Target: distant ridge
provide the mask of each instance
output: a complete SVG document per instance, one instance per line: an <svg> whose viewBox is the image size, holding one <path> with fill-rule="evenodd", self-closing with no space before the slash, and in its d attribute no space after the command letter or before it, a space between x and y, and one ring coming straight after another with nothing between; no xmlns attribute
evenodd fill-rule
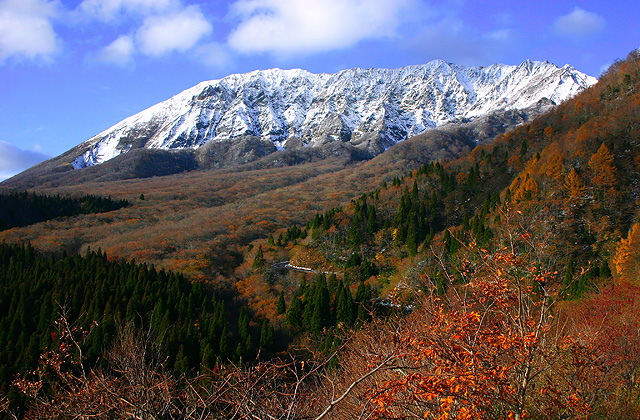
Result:
<svg viewBox="0 0 640 420"><path fill-rule="evenodd" d="M437 60L425 64L393 69L351 69L332 74L313 74L303 70L261 70L201 83L122 121L66 153L73 168L78 169L99 164L136 149L187 150L213 146L231 148L239 142L251 152L245 160L253 160L279 150L308 146L318 147L337 142L346 143L373 156L410 137L450 122L464 121L502 110L520 110L557 104L596 83L596 79L579 72L569 65L559 67L548 62L525 61L517 66L498 64L485 67L468 67Z"/></svg>

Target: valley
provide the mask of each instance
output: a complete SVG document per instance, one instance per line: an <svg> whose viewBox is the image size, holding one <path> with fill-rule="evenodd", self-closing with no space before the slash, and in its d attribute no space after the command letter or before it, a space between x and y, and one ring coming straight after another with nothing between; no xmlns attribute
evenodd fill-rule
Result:
<svg viewBox="0 0 640 420"><path fill-rule="evenodd" d="M166 363L133 357L155 375L135 407L156 401L148 411L167 418L456 418L634 418L638 415L637 362L640 358L638 263L640 259L638 205L640 114L640 56L637 51L612 66L595 85L553 107L546 103L526 113L500 112L457 125L445 125L394 144L383 152L365 156L348 144L311 152L304 149L281 150L229 167L179 165L164 172L130 172L146 163L187 159L191 151L123 153L106 162L80 169L53 169L73 151L0 184L5 192L21 189L73 197L91 194L129 202L128 206L112 211L61 217L0 232L3 244L30 244L43 259L38 265L74 256L108 264L146 264L161 273L180 273L198 296L174 302L186 316L177 321L201 341L189 350L174 336ZM144 339L146 318L159 319L149 309L139 315L138 325L114 338L103 358L93 344L94 376L82 378L83 352L65 350L70 364L46 389L33 375L15 384L25 396L27 411L36 419L48 412L90 415L97 400L116 413L132 398L131 370L119 369L120 359L152 344ZM220 318L218 295L229 310L226 352L210 350L222 341L217 323L215 340L200 331L205 319ZM16 336L22 319L11 320ZM66 340L47 343L69 349ZM282 269L285 261L296 270Z"/></svg>

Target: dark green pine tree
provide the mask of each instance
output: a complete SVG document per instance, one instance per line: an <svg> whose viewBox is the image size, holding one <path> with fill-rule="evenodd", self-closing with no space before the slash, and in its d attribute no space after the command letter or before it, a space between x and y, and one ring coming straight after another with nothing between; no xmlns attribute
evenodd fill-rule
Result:
<svg viewBox="0 0 640 420"><path fill-rule="evenodd" d="M348 231L348 235L347 239L349 244L352 248L357 248L362 242L361 225L363 218L362 211L363 213L363 207L357 201L353 217Z"/></svg>
<svg viewBox="0 0 640 420"><path fill-rule="evenodd" d="M243 344L240 340L237 344L236 349L234 355L234 360L237 362L241 362L243 361L243 357L245 353L245 349Z"/></svg>
<svg viewBox="0 0 640 420"><path fill-rule="evenodd" d="M348 288L344 287L344 282L340 281L337 289L335 301L335 308L336 324L342 323L349 324L353 323L355 321L356 313L355 307L351 293Z"/></svg>
<svg viewBox="0 0 640 420"><path fill-rule="evenodd" d="M244 360L249 361L253 359L255 357L256 351L253 338L250 333L246 338L244 344L243 349L244 347L244 352L243 356Z"/></svg>
<svg viewBox="0 0 640 420"><path fill-rule="evenodd" d="M411 193L411 199L412 203L416 203L418 200L419 193L418 189L417 182L415 179L414 181Z"/></svg>
<svg viewBox="0 0 640 420"><path fill-rule="evenodd" d="M284 292L281 292L277 302L276 309L277 313L280 314L284 314L286 311L286 304L284 294Z"/></svg>
<svg viewBox="0 0 640 420"><path fill-rule="evenodd" d="M368 306L372 296L371 286L365 284L364 281L361 281L358 287L356 294L356 302L358 306L357 319L364 320L369 318Z"/></svg>
<svg viewBox="0 0 640 420"><path fill-rule="evenodd" d="M368 236L374 235L379 229L379 225L377 220L377 216L375 206L371 205L368 208L367 215L366 232Z"/></svg>
<svg viewBox="0 0 640 420"><path fill-rule="evenodd" d="M416 214L413 210L409 215L408 219L408 223L406 233L406 244L410 254L412 256L416 255L419 243L419 239L418 238L419 234L417 224L417 218Z"/></svg>
<svg viewBox="0 0 640 420"><path fill-rule="evenodd" d="M294 295L286 312L286 316L287 322L291 325L295 327L303 327L303 322L304 306L302 300L298 295Z"/></svg>
<svg viewBox="0 0 640 420"><path fill-rule="evenodd" d="M313 312L310 325L310 330L314 332L320 332L322 329L331 325L332 315L331 317L330 299L327 284L324 276L322 276L318 281L318 286L316 286L315 301L313 304Z"/></svg>
<svg viewBox="0 0 640 420"><path fill-rule="evenodd" d="M203 340L200 345L201 366L205 368L212 368L215 363L215 359L214 354L209 344Z"/></svg>
<svg viewBox="0 0 640 420"><path fill-rule="evenodd" d="M599 268L599 277L602 278L608 278L612 276L611 271L609 265L609 260L605 257L601 262Z"/></svg>
<svg viewBox="0 0 640 420"><path fill-rule="evenodd" d="M252 267L259 270L264 268L266 262L263 255L262 247L260 245L257 251L253 262Z"/></svg>
<svg viewBox="0 0 640 420"><path fill-rule="evenodd" d="M273 351L274 341L274 328L270 325L268 320L265 320L262 325L260 337L260 341L259 346L261 351L267 356L271 355Z"/></svg>
<svg viewBox="0 0 640 420"><path fill-rule="evenodd" d="M309 287L304 299L303 324L304 329L314 332L318 332L330 325L332 320L329 293L326 282L326 278L324 274L320 274L314 283Z"/></svg>
<svg viewBox="0 0 640 420"><path fill-rule="evenodd" d="M218 355L219 353L220 357L225 358L229 356L228 351L229 353L228 344L228 333L226 324L225 324L222 331L219 342L218 351Z"/></svg>
<svg viewBox="0 0 640 420"><path fill-rule="evenodd" d="M187 373L190 369L188 360L184 350L184 346L180 345L176 358L174 365L174 375L178 377L182 375Z"/></svg>
<svg viewBox="0 0 640 420"><path fill-rule="evenodd" d="M250 320L243 307L240 312L238 320L238 333L240 342L244 342L250 335Z"/></svg>
<svg viewBox="0 0 640 420"><path fill-rule="evenodd" d="M361 279L366 280L370 279L369 278L378 274L378 270L376 266L371 262L367 259L364 259L360 265L360 269Z"/></svg>

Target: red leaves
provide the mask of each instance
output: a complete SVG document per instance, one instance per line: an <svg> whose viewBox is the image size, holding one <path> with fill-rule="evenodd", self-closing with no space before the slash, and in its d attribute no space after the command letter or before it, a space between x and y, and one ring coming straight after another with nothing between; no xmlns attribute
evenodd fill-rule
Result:
<svg viewBox="0 0 640 420"><path fill-rule="evenodd" d="M542 412L587 413L586 396L574 391L575 387L566 378L577 372L582 379L594 366L592 352L558 330L550 311L550 297L536 294L529 282L544 282L546 274L534 266L529 266L511 253L501 252L485 257L483 266L476 270L471 282L449 295L446 301L428 299L423 304L423 309L411 316L420 318L419 329L411 328L400 335L400 343L404 339L409 351L407 357L401 359L398 368L399 374L378 386L369 388L367 395L377 405L373 413L379 418L402 418L418 413L425 418L524 418L527 410ZM528 276L527 282L522 276Z"/></svg>

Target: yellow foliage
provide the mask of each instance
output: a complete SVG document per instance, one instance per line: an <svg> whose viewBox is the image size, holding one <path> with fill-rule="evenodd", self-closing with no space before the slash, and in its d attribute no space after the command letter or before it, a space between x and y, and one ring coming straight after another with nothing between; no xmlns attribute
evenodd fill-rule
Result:
<svg viewBox="0 0 640 420"><path fill-rule="evenodd" d="M538 185L534 178L527 174L526 174L523 181L520 177L514 183L513 193L513 197L515 201L522 201L527 200L532 198L536 198L538 191Z"/></svg>
<svg viewBox="0 0 640 420"><path fill-rule="evenodd" d="M589 166L592 172L592 180L593 184L608 187L612 186L616 183L617 173L614 163L614 157L604 143L602 143L599 149L591 158L588 163Z"/></svg>
<svg viewBox="0 0 640 420"><path fill-rule="evenodd" d="M612 261L614 271L614 275L617 281L623 283L637 283L640 278L640 225L636 223L632 227L628 234L627 238L622 238L619 243Z"/></svg>
<svg viewBox="0 0 640 420"><path fill-rule="evenodd" d="M558 181L560 181L562 178L564 170L564 164L562 156L556 152L552 152L548 159L548 162L545 168L544 173L548 176Z"/></svg>
<svg viewBox="0 0 640 420"><path fill-rule="evenodd" d="M584 185L580 177L574 169L572 169L567 176L565 180L565 187L569 190L570 198L576 198L581 196L584 190Z"/></svg>

